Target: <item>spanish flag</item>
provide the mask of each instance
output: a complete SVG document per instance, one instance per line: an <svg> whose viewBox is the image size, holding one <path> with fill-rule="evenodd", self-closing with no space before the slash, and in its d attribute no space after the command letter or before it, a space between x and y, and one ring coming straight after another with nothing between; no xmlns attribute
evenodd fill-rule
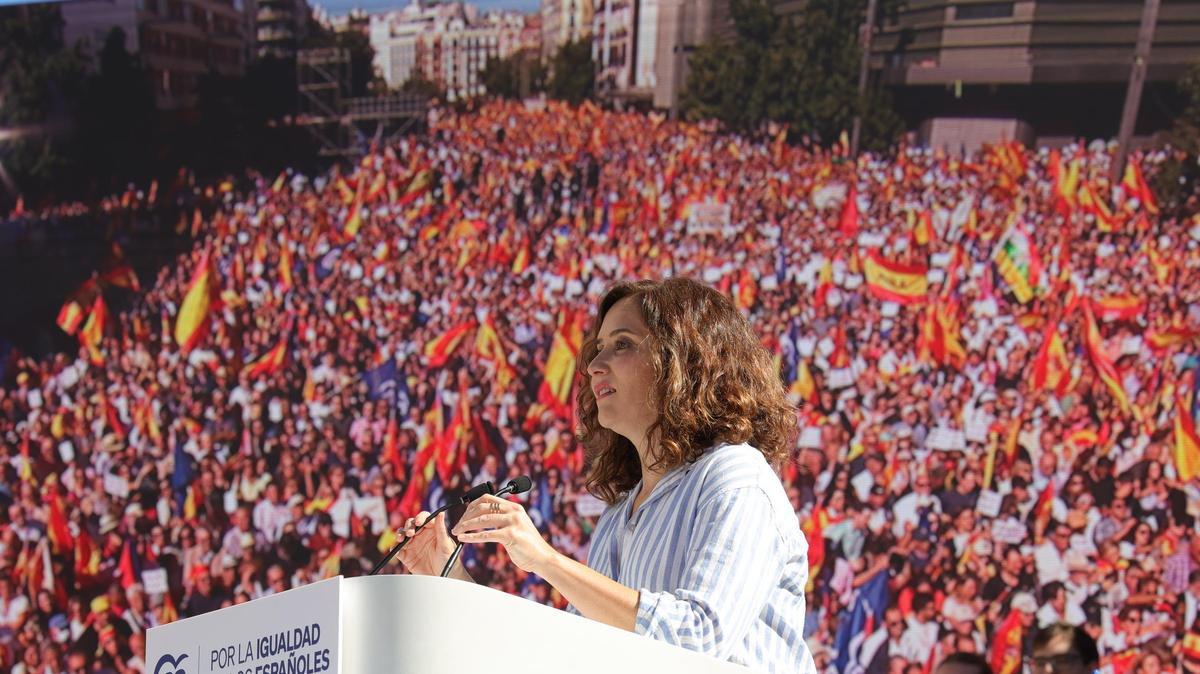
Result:
<svg viewBox="0 0 1200 674"><path fill-rule="evenodd" d="M210 260L210 251L206 250L198 264L179 311L175 327L175 339L183 354L190 352L199 342L207 331L209 312L219 306L218 285L215 271Z"/></svg>
<svg viewBox="0 0 1200 674"><path fill-rule="evenodd" d="M509 385L515 377L515 371L509 363L507 351L500 338L490 314L480 326L476 338L476 351L481 358L491 361L496 369L496 386L498 391L506 391Z"/></svg>
<svg viewBox="0 0 1200 674"><path fill-rule="evenodd" d="M1086 336L1086 343L1090 358L1100 377L1106 385L1114 398L1128 415L1131 411L1129 400L1120 380L1119 374L1113 362L1105 355L1100 334L1091 311L1085 304Z"/></svg>
<svg viewBox="0 0 1200 674"><path fill-rule="evenodd" d="M1111 210L1105 202L1099 198L1097 190L1088 182L1084 182L1078 193L1078 205L1083 212L1092 214L1095 220L1097 230L1103 232L1113 232L1115 219Z"/></svg>
<svg viewBox="0 0 1200 674"><path fill-rule="evenodd" d="M797 376L790 388L790 392L797 394L802 402L808 403L810 405L815 405L818 401L815 381L810 370L807 359L802 359L797 369Z"/></svg>
<svg viewBox="0 0 1200 674"><path fill-rule="evenodd" d="M1070 362L1067 356L1063 341L1057 330L1055 322L1048 320L1043 333L1043 340L1033 364L1033 372L1032 385L1035 390L1054 390L1059 397L1064 394L1070 381Z"/></svg>
<svg viewBox="0 0 1200 674"><path fill-rule="evenodd" d="M869 288L878 298L905 304L917 304L925 301L927 290L926 267L919 265L906 265L882 259L877 250L870 250L864 262L864 271Z"/></svg>
<svg viewBox="0 0 1200 674"><path fill-rule="evenodd" d="M56 320L57 325L67 334L73 336L78 329L83 319L83 309L77 301L73 299L69 299L62 306Z"/></svg>
<svg viewBox="0 0 1200 674"><path fill-rule="evenodd" d="M989 663L994 674L1014 674L1022 670L1022 655L1023 629L1018 610L1012 609L1008 616L996 632L989 657Z"/></svg>
<svg viewBox="0 0 1200 674"><path fill-rule="evenodd" d="M246 371L253 380L261 376L273 374L281 368L286 358L288 337L285 335L278 344L266 353L246 366Z"/></svg>
<svg viewBox="0 0 1200 674"><path fill-rule="evenodd" d="M1173 270L1174 265L1169 258L1164 258L1149 242L1145 246L1148 259L1155 278L1160 285L1166 285Z"/></svg>
<svg viewBox="0 0 1200 674"><path fill-rule="evenodd" d="M58 492L57 484L50 485L45 497L48 507L48 528L47 532L56 554L62 554L69 551L73 551L75 544L74 538L71 534L65 512L62 498Z"/></svg>
<svg viewBox="0 0 1200 674"><path fill-rule="evenodd" d="M1141 314L1145 306L1144 301L1133 295L1107 297L1092 301L1094 311L1098 317L1104 320L1124 320L1134 318Z"/></svg>
<svg viewBox="0 0 1200 674"><path fill-rule="evenodd" d="M354 201L355 193L349 186L343 178L339 177L335 183L335 186L344 204L348 205Z"/></svg>
<svg viewBox="0 0 1200 674"><path fill-rule="evenodd" d="M528 268L531 255L529 242L524 240L521 244L513 261L511 269L512 273L516 275L520 275Z"/></svg>
<svg viewBox="0 0 1200 674"><path fill-rule="evenodd" d="M1200 438L1197 434L1194 419L1191 413L1191 400L1193 388L1194 370L1191 370L1180 384L1176 397L1176 417L1174 426L1175 444L1175 457L1176 468L1180 481L1187 482L1200 474Z"/></svg>
<svg viewBox="0 0 1200 674"><path fill-rule="evenodd" d="M1126 200L1136 197L1144 209L1151 214L1159 214L1159 209L1153 192L1145 180L1138 162L1131 159L1127 163L1121 184Z"/></svg>
<svg viewBox="0 0 1200 674"><path fill-rule="evenodd" d="M454 413L441 439L439 450L436 457L436 468L443 484L448 484L454 474L460 472L466 464L468 447L471 437L470 423L471 419L468 390L464 387L460 391Z"/></svg>
<svg viewBox="0 0 1200 674"><path fill-rule="evenodd" d="M1170 346L1180 345L1200 338L1200 332L1185 325L1171 325L1161 328L1150 328L1146 333L1146 340L1153 350L1162 350Z"/></svg>
<svg viewBox="0 0 1200 674"><path fill-rule="evenodd" d="M405 194L400 197L398 204L404 206L410 204L428 190L432 182L432 173L427 167L418 171L413 177L405 190Z"/></svg>
<svg viewBox="0 0 1200 674"><path fill-rule="evenodd" d="M105 326L108 316L107 308L103 300L103 296L98 294L86 321L79 334L79 340L88 350L92 365L103 365L103 356L100 350L100 346L103 340Z"/></svg>
<svg viewBox="0 0 1200 674"><path fill-rule="evenodd" d="M424 353L431 367L441 367L447 362L463 339L468 331L474 327L474 321L469 320L455 326L442 335L426 343Z"/></svg>
<svg viewBox="0 0 1200 674"><path fill-rule="evenodd" d="M1065 216L1069 216L1077 204L1076 200L1078 191L1080 168L1080 162L1077 157L1072 160L1069 168L1064 171L1062 164L1061 153L1056 149L1051 151L1050 163L1049 167L1051 175L1055 183L1056 208Z"/></svg>
<svg viewBox="0 0 1200 674"><path fill-rule="evenodd" d="M960 333L957 317L957 307L952 303L940 303L926 306L921 333L918 339L920 359L937 366L948 366L959 368L966 362L966 352L960 341Z"/></svg>
<svg viewBox="0 0 1200 674"><path fill-rule="evenodd" d="M284 291L291 290L294 286L293 276L292 272L293 266L291 252L286 238L281 247L280 259L279 263L280 285Z"/></svg>
<svg viewBox="0 0 1200 674"><path fill-rule="evenodd" d="M833 269L830 261L827 257L823 263L820 271L818 275L817 287L814 294L814 302L815 306L824 306L828 293L834 288L833 279Z"/></svg>
<svg viewBox="0 0 1200 674"><path fill-rule="evenodd" d="M918 246L925 246L935 239L936 233L933 227L931 215L928 210L923 210L918 217L911 209L909 213L909 224L913 240Z"/></svg>
<svg viewBox="0 0 1200 674"><path fill-rule="evenodd" d="M563 418L570 418L570 399L571 386L576 372L577 360L582 344L582 324L585 317L583 312L568 309L560 315L559 322L547 359L544 371L544 380L538 392L538 401L550 409L554 410L556 415Z"/></svg>

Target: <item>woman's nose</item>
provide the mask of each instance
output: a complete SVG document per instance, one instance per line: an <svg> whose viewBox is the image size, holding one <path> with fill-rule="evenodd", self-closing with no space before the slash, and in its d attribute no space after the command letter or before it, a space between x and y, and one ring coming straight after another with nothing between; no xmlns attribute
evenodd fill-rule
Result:
<svg viewBox="0 0 1200 674"><path fill-rule="evenodd" d="M597 353L587 365L587 372L589 376L596 376L607 371L607 368L604 362L602 353Z"/></svg>

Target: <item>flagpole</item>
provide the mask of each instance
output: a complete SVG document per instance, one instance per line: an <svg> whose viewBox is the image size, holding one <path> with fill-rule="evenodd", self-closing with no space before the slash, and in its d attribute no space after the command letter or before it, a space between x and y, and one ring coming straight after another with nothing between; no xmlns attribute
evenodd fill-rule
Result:
<svg viewBox="0 0 1200 674"><path fill-rule="evenodd" d="M1124 104L1118 137L1118 148L1112 164L1111 179L1114 185L1120 181L1124 171L1129 149L1129 144L1134 130L1141 98L1160 4L1160 0L1146 0L1143 10Z"/></svg>

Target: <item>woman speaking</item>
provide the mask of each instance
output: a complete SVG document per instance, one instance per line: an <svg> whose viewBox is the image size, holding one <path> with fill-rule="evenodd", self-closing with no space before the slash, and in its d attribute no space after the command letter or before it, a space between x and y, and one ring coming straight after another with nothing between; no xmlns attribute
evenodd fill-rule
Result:
<svg viewBox="0 0 1200 674"><path fill-rule="evenodd" d="M550 582L570 603L569 610L598 621L762 671L815 674L815 666L803 638L808 547L774 467L786 460L795 437L796 415L770 357L731 300L713 289L686 278L616 284L601 301L597 321L581 350L579 368L587 382L578 392L579 432L589 460L587 489L609 505L596 524L586 566L558 552L541 537L522 505L488 495L470 504L452 532L463 543L499 543L515 565ZM414 538L400 553L401 562L414 574L437 574L455 549L442 518L414 534L425 513L407 522L405 534ZM460 561L451 573L457 579L472 580Z"/></svg>

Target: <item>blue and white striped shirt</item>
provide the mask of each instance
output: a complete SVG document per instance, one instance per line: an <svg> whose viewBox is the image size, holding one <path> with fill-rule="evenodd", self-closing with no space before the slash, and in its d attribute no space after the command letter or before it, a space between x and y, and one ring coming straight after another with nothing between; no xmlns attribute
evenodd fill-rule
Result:
<svg viewBox="0 0 1200 674"><path fill-rule="evenodd" d="M814 662L803 637L805 614L805 589L808 579L807 544L780 481L759 450L745 444L713 447L694 463L679 466L666 473L631 518L630 510L641 483L602 513L591 541L588 566L622 584L640 590L635 632L764 672L816 674Z"/></svg>

